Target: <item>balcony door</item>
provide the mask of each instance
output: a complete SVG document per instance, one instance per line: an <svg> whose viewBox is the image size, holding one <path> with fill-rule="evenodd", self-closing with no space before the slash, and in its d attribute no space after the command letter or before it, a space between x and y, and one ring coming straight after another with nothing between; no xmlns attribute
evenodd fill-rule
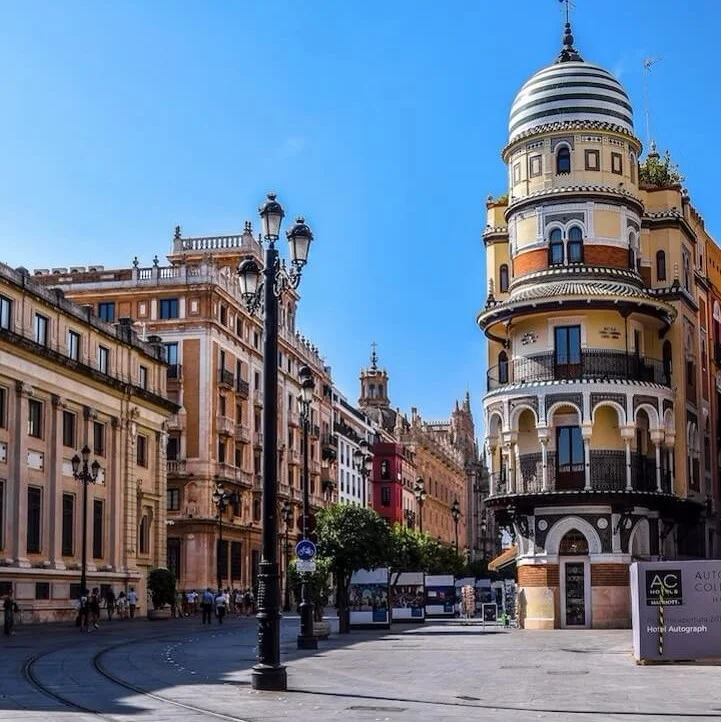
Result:
<svg viewBox="0 0 721 722"><path fill-rule="evenodd" d="M557 472L556 485L556 490L570 490L583 489L585 485L585 467L584 446L580 426L558 426L556 430L556 468Z"/></svg>
<svg viewBox="0 0 721 722"><path fill-rule="evenodd" d="M554 331L554 374L556 379L575 379L581 377L581 328L579 324L574 326L555 326Z"/></svg>

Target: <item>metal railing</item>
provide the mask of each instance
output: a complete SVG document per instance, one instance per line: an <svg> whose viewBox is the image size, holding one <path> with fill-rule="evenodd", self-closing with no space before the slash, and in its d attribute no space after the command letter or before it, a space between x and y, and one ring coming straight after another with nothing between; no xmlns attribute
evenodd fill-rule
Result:
<svg viewBox="0 0 721 722"><path fill-rule="evenodd" d="M226 369L219 369L219 383L230 388L234 388L235 384L235 378L234 374L230 371Z"/></svg>
<svg viewBox="0 0 721 722"><path fill-rule="evenodd" d="M595 349L581 351L579 355L560 356L552 352L526 357L520 357L490 368L487 373L487 390L491 391L511 383L556 380L634 380L651 382L667 386L671 385L671 370L670 365L660 360L623 352Z"/></svg>
<svg viewBox="0 0 721 722"><path fill-rule="evenodd" d="M169 474L174 474L185 473L186 469L186 460L166 460L167 472Z"/></svg>
<svg viewBox="0 0 721 722"><path fill-rule="evenodd" d="M328 433L327 432L322 434L321 439L321 445L324 447L328 447L336 449L338 445L338 438L336 434Z"/></svg>
<svg viewBox="0 0 721 722"><path fill-rule="evenodd" d="M249 382L244 380L241 378L236 378L236 393L246 400L249 396Z"/></svg>
<svg viewBox="0 0 721 722"><path fill-rule="evenodd" d="M625 451L621 450L590 450L590 471L591 491L625 491L627 482L627 465ZM512 493L522 494L535 493L543 493L543 477L542 456L540 452L519 456L520 465L516 472L513 492L509 491L509 476L507 470L489 474L494 496ZM585 474L582 464L557 468L555 452L548 452L546 473L547 481L545 492L585 491ZM656 465L655 459L634 453L631 456L631 490L635 491L658 492ZM673 493L670 470L661 467L661 493Z"/></svg>

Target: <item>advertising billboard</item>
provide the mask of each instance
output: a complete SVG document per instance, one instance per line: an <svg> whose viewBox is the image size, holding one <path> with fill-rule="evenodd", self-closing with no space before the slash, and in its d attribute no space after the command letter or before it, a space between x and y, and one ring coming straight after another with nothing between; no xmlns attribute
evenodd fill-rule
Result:
<svg viewBox="0 0 721 722"><path fill-rule="evenodd" d="M390 591L392 614L392 620L402 622L424 622L425 610L424 581L424 572L405 572L398 574L392 571L391 576L392 586Z"/></svg>
<svg viewBox="0 0 721 722"><path fill-rule="evenodd" d="M378 627L390 628L389 589L388 568L370 570L360 570L352 574L349 594L350 625L357 628Z"/></svg>
<svg viewBox="0 0 721 722"><path fill-rule="evenodd" d="M425 577L425 589L426 605L425 609L426 617L453 617L455 613L456 592L453 575L429 575Z"/></svg>
<svg viewBox="0 0 721 722"><path fill-rule="evenodd" d="M698 561L638 562L631 565L632 620L634 655L637 660L694 660L712 657L721 657L721 560L703 560Z"/></svg>

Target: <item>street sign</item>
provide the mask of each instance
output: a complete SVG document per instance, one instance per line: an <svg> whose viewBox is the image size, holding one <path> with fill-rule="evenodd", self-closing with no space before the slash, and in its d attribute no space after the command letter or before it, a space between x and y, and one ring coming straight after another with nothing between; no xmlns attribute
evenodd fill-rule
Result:
<svg viewBox="0 0 721 722"><path fill-rule="evenodd" d="M310 540L305 539L296 543L295 552L299 560L310 560L314 558L317 552L315 544Z"/></svg>
<svg viewBox="0 0 721 722"><path fill-rule="evenodd" d="M296 570L299 572L316 572L316 561L313 559L298 559L296 562Z"/></svg>

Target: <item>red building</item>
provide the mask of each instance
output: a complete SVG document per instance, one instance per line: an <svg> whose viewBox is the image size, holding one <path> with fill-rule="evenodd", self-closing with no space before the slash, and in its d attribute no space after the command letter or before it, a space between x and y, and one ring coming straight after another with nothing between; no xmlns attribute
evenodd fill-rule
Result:
<svg viewBox="0 0 721 722"><path fill-rule="evenodd" d="M412 453L405 445L382 440L373 445L372 499L372 505L381 517L391 525L398 522L412 527L415 523L415 502L412 490L416 474L415 462Z"/></svg>

